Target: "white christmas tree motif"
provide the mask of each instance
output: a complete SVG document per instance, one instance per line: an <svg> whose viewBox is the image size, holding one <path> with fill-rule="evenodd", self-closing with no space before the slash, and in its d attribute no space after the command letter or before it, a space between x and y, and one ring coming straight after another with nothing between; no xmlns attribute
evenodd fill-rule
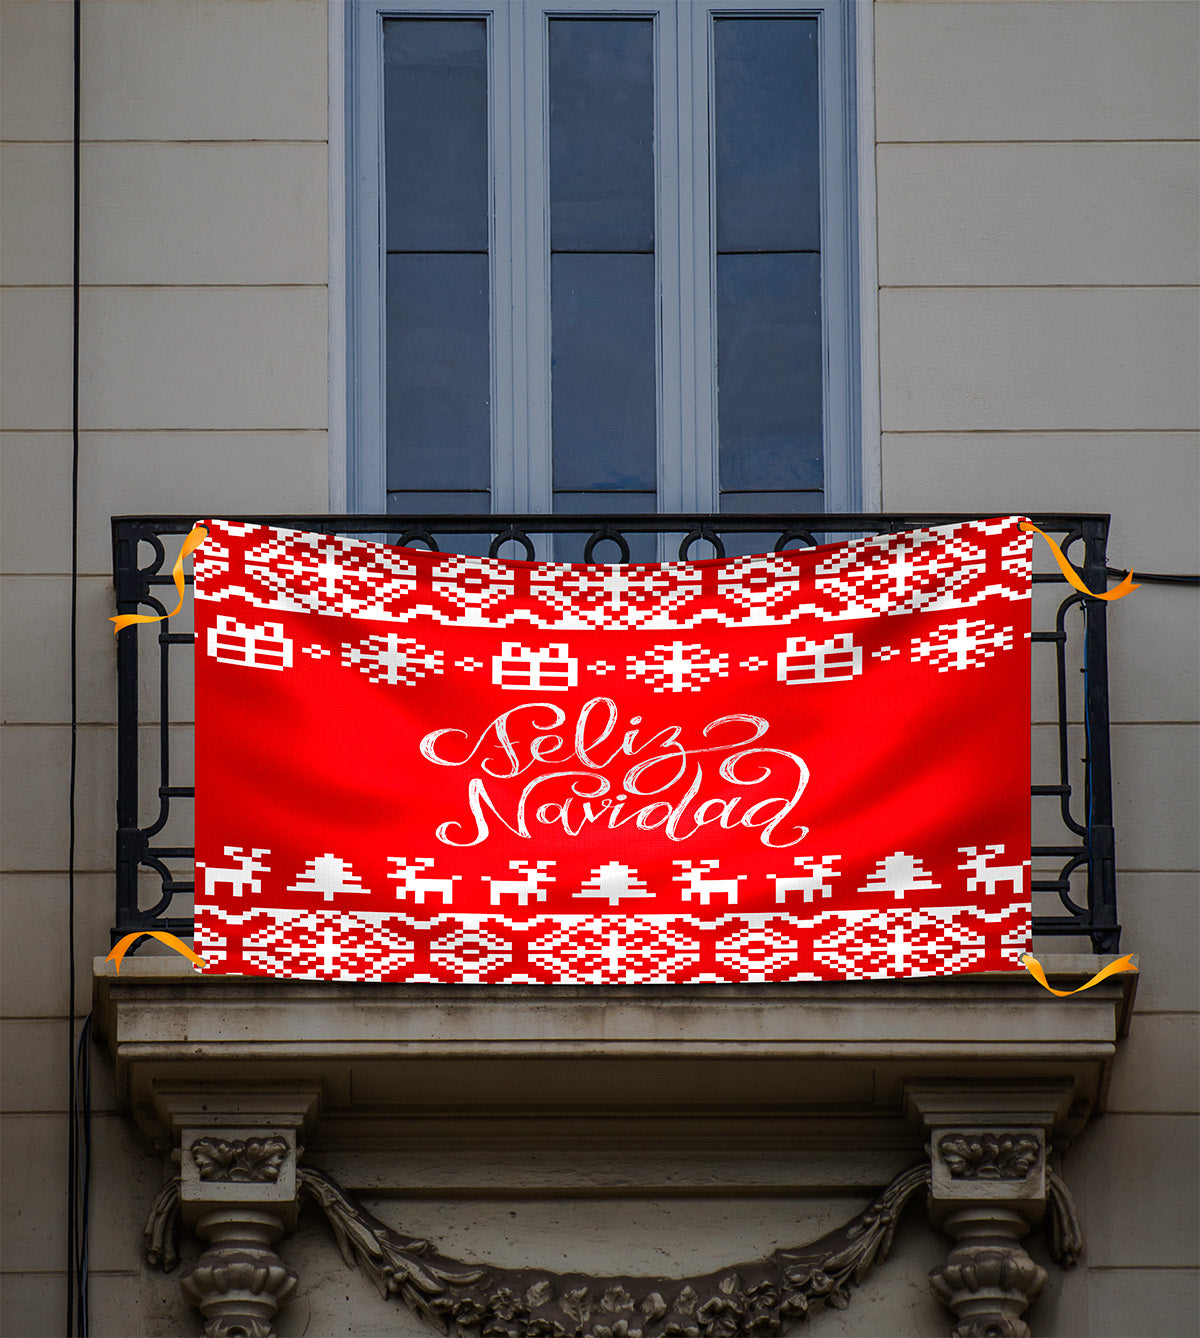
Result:
<svg viewBox="0 0 1200 1338"><path fill-rule="evenodd" d="M592 871L591 875L582 885L582 890L573 895L577 897L607 899L610 906L616 907L622 899L653 898L654 894L647 891L645 882L638 878L636 870L618 861L611 861Z"/></svg>
<svg viewBox="0 0 1200 1338"><path fill-rule="evenodd" d="M691 901L694 895L706 907L714 895L724 895L729 905L736 904L738 899L738 883L746 878L746 874L740 874L731 879L711 878L706 875L719 869L718 860L674 860L675 864L680 868L680 873L674 876L674 880L687 884L681 891L682 899Z"/></svg>
<svg viewBox="0 0 1200 1338"><path fill-rule="evenodd" d="M906 892L937 890L939 886L917 858L902 851L897 851L878 862L874 871L868 876L866 884L857 890L863 893L879 893L891 891L898 901Z"/></svg>
<svg viewBox="0 0 1200 1338"><path fill-rule="evenodd" d="M711 654L703 645L676 642L655 646L643 657L628 656L625 669L629 678L643 678L655 693L699 692L702 686L716 677L729 677L729 663L727 654Z"/></svg>
<svg viewBox="0 0 1200 1338"><path fill-rule="evenodd" d="M1026 862L1008 865L989 865L989 858L1003 856L1005 849L1003 843L986 846L983 854L979 854L977 846L960 848L960 852L968 858L957 868L974 872L967 877L967 891L972 892L982 890L985 896L996 893L1000 885L1007 884L1011 886L1014 895L1018 896L1024 891Z"/></svg>
<svg viewBox="0 0 1200 1338"><path fill-rule="evenodd" d="M1013 647L1013 631L1011 627L998 628L984 620L971 620L961 617L956 622L940 626L926 639L914 638L911 645L911 659L914 664L926 659L940 673L982 666L999 652Z"/></svg>
<svg viewBox="0 0 1200 1338"><path fill-rule="evenodd" d="M526 906L532 899L539 902L546 901L546 891L539 885L543 882L551 883L555 880L547 871L553 867L555 861L537 861L535 865L523 860L509 860L509 869L524 874L520 879L487 878L490 888L491 905L500 904L500 898L507 895L517 896L519 905Z"/></svg>
<svg viewBox="0 0 1200 1338"><path fill-rule="evenodd" d="M820 857L796 856L794 862L798 871L795 875L769 875L774 879L777 903L785 902L789 893L802 892L804 902L812 902L817 895L828 899L832 894L831 879L839 875L832 865L842 857L836 855Z"/></svg>
<svg viewBox="0 0 1200 1338"><path fill-rule="evenodd" d="M342 649L342 664L347 667L358 667L372 682L411 686L431 674L440 673L443 663L442 652L431 650L412 638L403 638L393 631L384 635L372 635L357 643L344 643Z"/></svg>
<svg viewBox="0 0 1200 1338"><path fill-rule="evenodd" d="M321 893L325 901L332 901L337 895L347 893L366 894L369 890L363 886L349 863L327 852L310 860L296 882L287 890L305 893Z"/></svg>
<svg viewBox="0 0 1200 1338"><path fill-rule="evenodd" d="M448 879L425 877L424 871L433 869L434 859L430 857L414 858L410 861L400 857L390 857L389 862L396 866L396 871L388 877L398 883L396 898L404 900L411 897L416 904L424 904L427 895L440 894L443 906L452 902L454 882L461 880L461 875L453 875Z"/></svg>
<svg viewBox="0 0 1200 1338"><path fill-rule="evenodd" d="M206 867L204 885L209 895L214 895L220 886L228 886L230 895L240 897L244 893L257 894L261 893L261 882L255 875L269 872L268 865L259 862L259 857L270 853L269 849L252 849L248 856L241 847L224 847L224 854L238 861L239 867ZM197 868L205 868L203 862L197 860Z"/></svg>

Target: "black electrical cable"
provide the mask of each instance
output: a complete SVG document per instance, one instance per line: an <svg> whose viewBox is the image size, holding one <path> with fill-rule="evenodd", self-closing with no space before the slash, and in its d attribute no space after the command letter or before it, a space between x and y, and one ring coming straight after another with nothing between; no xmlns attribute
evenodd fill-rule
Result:
<svg viewBox="0 0 1200 1338"><path fill-rule="evenodd" d="M1128 574L1135 583L1148 583L1190 585L1200 585L1200 575L1169 573L1152 573L1130 570ZM1127 573L1119 568L1106 567L1106 574L1115 579L1124 577Z"/></svg>
<svg viewBox="0 0 1200 1338"><path fill-rule="evenodd" d="M79 483L80 436L79 432L81 145L81 68L82 0L73 0L73 138L72 349L71 572L69 655L70 697L70 745L68 807L67 911L68 951L68 1079L67 1332L68 1338L88 1333L88 1263L87 1254L90 1165L90 1072L88 1068L89 1019L84 1023L76 1043L76 964L75 919L76 807L78 745L77 637L78 617Z"/></svg>
<svg viewBox="0 0 1200 1338"><path fill-rule="evenodd" d="M90 1013L81 1026L76 1052L75 1071L77 1103L71 1119L77 1173L76 1184L76 1211L77 1237L74 1244L76 1322L78 1338L87 1338L89 1331L89 1241L91 1142L91 1039L92 1017Z"/></svg>

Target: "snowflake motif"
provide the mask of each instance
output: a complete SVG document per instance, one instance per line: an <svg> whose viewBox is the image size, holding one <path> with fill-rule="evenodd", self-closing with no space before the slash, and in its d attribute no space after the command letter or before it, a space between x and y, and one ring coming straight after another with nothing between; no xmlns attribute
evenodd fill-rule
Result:
<svg viewBox="0 0 1200 1338"><path fill-rule="evenodd" d="M342 648L342 662L345 667L358 667L372 682L393 685L403 684L411 687L426 676L442 672L443 658L440 651L428 649L414 639L400 637L395 631L382 635L369 636L357 644L345 643Z"/></svg>
<svg viewBox="0 0 1200 1338"><path fill-rule="evenodd" d="M741 662L739 666L751 672L757 672L770 667L770 660L757 656L752 656Z"/></svg>
<svg viewBox="0 0 1200 1338"><path fill-rule="evenodd" d="M795 568L791 562L776 555L754 555L730 560L720 568L718 576L718 592L720 597L752 616L769 617L801 594L808 575Z"/></svg>
<svg viewBox="0 0 1200 1338"><path fill-rule="evenodd" d="M268 591L271 608L377 616L383 613L390 602L407 597L415 589L416 569L393 549L364 541L290 531L262 529L269 538L246 551L244 559L246 575L261 588L256 602Z"/></svg>
<svg viewBox="0 0 1200 1338"><path fill-rule="evenodd" d="M899 657L901 653L900 649L890 646L884 646L871 654L871 658L879 660L886 663L895 658Z"/></svg>
<svg viewBox="0 0 1200 1338"><path fill-rule="evenodd" d="M330 650L318 644L302 647L301 652L318 661L323 658L328 657L333 653Z"/></svg>
<svg viewBox="0 0 1200 1338"><path fill-rule="evenodd" d="M515 588L513 575L502 562L462 555L449 555L433 569L431 580L435 594L447 601L461 614L484 614L512 596Z"/></svg>
<svg viewBox="0 0 1200 1338"><path fill-rule="evenodd" d="M455 662L455 667L469 673L478 671L484 667L484 662L472 656L467 656Z"/></svg>
<svg viewBox="0 0 1200 1338"><path fill-rule="evenodd" d="M998 628L983 620L969 620L961 617L955 623L942 625L926 639L914 638L911 647L911 657L913 664L925 659L940 673L982 666L999 652L1013 648L1013 631L1011 627Z"/></svg>
<svg viewBox="0 0 1200 1338"><path fill-rule="evenodd" d="M209 527L209 535L201 547L195 551L193 558L193 567L197 598L209 598L208 589L216 585L219 579L229 574L230 556L229 549L213 531L213 527Z"/></svg>
<svg viewBox="0 0 1200 1338"><path fill-rule="evenodd" d="M656 646L643 657L628 656L626 664L627 675L631 678L643 678L655 693L698 692L703 685L715 678L729 677L729 663L727 654L711 654L702 645L678 642Z"/></svg>

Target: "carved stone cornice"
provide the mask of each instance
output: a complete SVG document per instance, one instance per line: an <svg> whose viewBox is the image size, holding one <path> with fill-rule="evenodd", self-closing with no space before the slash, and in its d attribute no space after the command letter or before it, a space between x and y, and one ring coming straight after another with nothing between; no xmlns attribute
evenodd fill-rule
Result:
<svg viewBox="0 0 1200 1338"><path fill-rule="evenodd" d="M1042 1144L1036 1134L987 1130L978 1134L946 1134L937 1139L936 1154L946 1166L953 1180L1023 1181L1042 1156Z"/></svg>
<svg viewBox="0 0 1200 1338"><path fill-rule="evenodd" d="M854 1113L892 1122L898 1139L907 1133L901 1112L904 1085L917 1074L934 1072L963 1081L1066 1079L1080 1113L1102 1109L1108 1076L1136 982L1135 974L1116 975L1059 1008L1032 978L982 975L913 980L738 986L566 986L562 987L381 985L205 976L179 958L126 958L118 978L110 965L97 967L96 1032L115 1060L117 1101L151 1137L166 1142L173 1132L155 1091L180 1076L249 1088L263 1081L322 1084L328 1111L363 1111L359 1075L369 1073L371 1138L403 1145L414 1091L454 1091L453 1101L485 1113L527 1098L531 1108L569 1087L578 1106L623 1113L646 1102L646 1073L654 1072L678 1109L741 1105L748 1086L760 1105L796 1108L798 1092L844 1090L862 1105ZM1097 958L1047 957L1044 964L1060 988L1082 983L1097 969ZM843 1137L862 1126L858 1120L840 1122ZM826 1130L816 1132L817 1145L828 1146ZM873 1133L864 1148L880 1145Z"/></svg>
<svg viewBox="0 0 1200 1338"><path fill-rule="evenodd" d="M286 1139L274 1136L264 1138L232 1139L205 1137L194 1140L188 1149L198 1171L199 1179L204 1182L275 1183L278 1179L283 1162L289 1151L289 1145Z"/></svg>
<svg viewBox="0 0 1200 1338"><path fill-rule="evenodd" d="M384 1297L396 1299L440 1331L500 1338L747 1338L779 1334L828 1305L843 1309L850 1301L850 1289L888 1255L901 1212L929 1184L929 1170L923 1160L901 1172L865 1209L840 1228L809 1243L692 1278L602 1277L463 1262L440 1253L430 1241L400 1234L376 1218L326 1174L310 1166L298 1169L300 1192L324 1213L345 1261L370 1275ZM264 1236L247 1250L245 1215L236 1222L227 1213L230 1231L241 1230L240 1240L230 1235L219 1248L211 1248L183 1282L185 1295L210 1317L209 1338L231 1338L234 1333L270 1338L269 1317L295 1290L295 1277L268 1249ZM146 1263L169 1269L178 1255L167 1241L177 1216L178 1182L173 1180L159 1196L146 1230Z"/></svg>

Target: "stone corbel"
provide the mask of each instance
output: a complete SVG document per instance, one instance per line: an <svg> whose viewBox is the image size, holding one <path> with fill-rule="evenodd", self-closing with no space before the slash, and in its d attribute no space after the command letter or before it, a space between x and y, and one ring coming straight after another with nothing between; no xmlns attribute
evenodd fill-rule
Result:
<svg viewBox="0 0 1200 1338"><path fill-rule="evenodd" d="M1046 1218L1051 1253L1064 1268L1075 1264L1082 1244L1067 1188L1046 1162L1054 1133L1068 1125L1072 1091L1068 1083L1005 1089L926 1083L906 1088L908 1111L928 1138L931 1162L930 1217L955 1242L944 1265L930 1273L931 1290L958 1318L952 1338L1030 1338L1031 1331L1022 1316L1046 1284L1048 1274L1025 1251L1021 1240Z"/></svg>
<svg viewBox="0 0 1200 1338"><path fill-rule="evenodd" d="M175 1218L207 1243L207 1249L179 1283L186 1299L204 1315L206 1338L274 1338L273 1318L296 1290L297 1278L272 1249L275 1241L295 1228L298 1209L298 1165L304 1133L316 1117L320 1093L316 1086L241 1091L197 1085L156 1090L155 1104L161 1122L178 1138L179 1176L164 1188L147 1228L146 1253L161 1266L173 1266Z"/></svg>

